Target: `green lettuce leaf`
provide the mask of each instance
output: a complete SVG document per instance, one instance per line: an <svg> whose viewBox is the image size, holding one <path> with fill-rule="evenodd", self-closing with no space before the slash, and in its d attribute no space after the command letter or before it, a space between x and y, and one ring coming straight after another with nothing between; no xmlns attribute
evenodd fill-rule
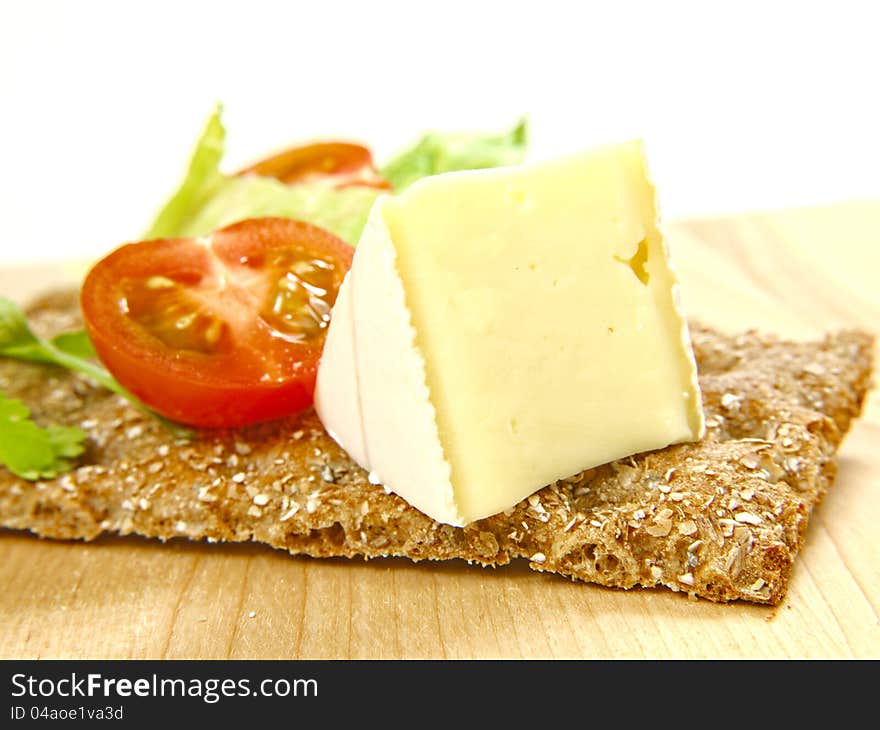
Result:
<svg viewBox="0 0 880 730"><path fill-rule="evenodd" d="M221 120L222 108L218 105L208 122L196 146L187 172L179 189L163 207L145 235L146 239L166 237L205 235L219 228L247 218L267 216L279 216L299 219L327 229L352 245L356 244L371 207L381 191L364 187L352 187L339 190L324 182L316 182L287 185L273 178L251 175L241 177L224 175L220 169L225 143L225 130Z"/></svg>
<svg viewBox="0 0 880 730"><path fill-rule="evenodd" d="M181 236L182 229L191 218L211 197L224 180L220 167L225 145L225 129L221 120L222 108L218 105L208 122L197 144L183 182L178 190L165 205L145 235L146 239Z"/></svg>
<svg viewBox="0 0 880 730"><path fill-rule="evenodd" d="M164 206L144 237L149 238L205 235L219 228L247 218L266 216L279 216L299 219L330 230L352 246L356 245L373 203L382 191L358 185L337 190L325 182L282 183L273 178L255 175L227 176L220 171L225 141L225 131L221 119L222 109L218 104L197 144L185 177L179 189ZM526 147L526 124L524 120L507 133L497 135L451 134L431 133L384 167L381 172L398 192L422 177L443 172L515 164L522 161Z"/></svg>
<svg viewBox="0 0 880 730"><path fill-rule="evenodd" d="M519 164L523 161L527 147L527 122L524 118L510 131L497 135L429 133L411 148L405 151L381 168L380 173L399 192L423 177L446 172L487 168Z"/></svg>
<svg viewBox="0 0 880 730"><path fill-rule="evenodd" d="M299 219L330 231L351 245L356 245L373 203L382 191L374 188L356 186L335 190L321 183L287 185L273 178L256 176L225 178L213 191L212 195L193 211L190 217L181 223L174 233L162 235L189 236L205 235L222 227L247 218L270 216L279 216Z"/></svg>

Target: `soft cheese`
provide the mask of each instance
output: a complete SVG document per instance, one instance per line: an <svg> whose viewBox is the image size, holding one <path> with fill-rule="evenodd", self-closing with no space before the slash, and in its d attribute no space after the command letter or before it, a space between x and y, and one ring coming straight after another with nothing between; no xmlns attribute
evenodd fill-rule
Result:
<svg viewBox="0 0 880 730"><path fill-rule="evenodd" d="M550 482L630 454L702 437L704 424L695 363L640 141L606 146L562 159L529 166L447 174L425 178L398 196L383 196L375 204L336 302L318 374L314 406L328 431L372 477L439 522L462 525L507 509Z"/></svg>

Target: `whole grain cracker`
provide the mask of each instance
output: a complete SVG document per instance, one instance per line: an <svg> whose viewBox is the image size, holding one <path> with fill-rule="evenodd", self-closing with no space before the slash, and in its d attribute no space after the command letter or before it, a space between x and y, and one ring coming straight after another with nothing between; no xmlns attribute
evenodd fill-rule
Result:
<svg viewBox="0 0 880 730"><path fill-rule="evenodd" d="M54 480L27 483L0 466L0 525L52 538L91 540L104 532L152 537L261 542L297 554L372 558L398 555L415 560L462 559L490 567L525 557L533 569L618 588L661 586L715 601L742 600L775 605L785 596L794 560L802 545L809 516L833 482L837 449L852 420L860 413L872 372L873 339L864 332L842 331L810 343L792 343L750 332L731 337L695 324L691 329L707 420L707 436L698 443L673 446L623 459L551 484L504 513L458 528L435 522L378 485L329 438L313 412L247 428L206 433L194 441L176 440L157 422L81 376L47 366L0 359L0 389L29 403L38 422L79 425L89 433L88 449L77 469ZM79 324L75 294L44 298L30 313L45 334Z"/></svg>

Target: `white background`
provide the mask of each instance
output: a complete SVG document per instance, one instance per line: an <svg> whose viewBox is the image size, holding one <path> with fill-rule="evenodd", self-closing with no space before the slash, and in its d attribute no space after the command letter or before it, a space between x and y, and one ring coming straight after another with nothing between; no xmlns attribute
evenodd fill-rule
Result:
<svg viewBox="0 0 880 730"><path fill-rule="evenodd" d="M229 170L289 144L312 138L342 136L367 142L380 162L427 130L504 129L524 112L531 118L533 158L574 151L599 141L644 136L667 218L880 197L880 42L870 3L762 3L462 2L211 2L0 2L0 264L98 255L127 240L136 239L180 179L194 141L216 100L225 103Z"/></svg>

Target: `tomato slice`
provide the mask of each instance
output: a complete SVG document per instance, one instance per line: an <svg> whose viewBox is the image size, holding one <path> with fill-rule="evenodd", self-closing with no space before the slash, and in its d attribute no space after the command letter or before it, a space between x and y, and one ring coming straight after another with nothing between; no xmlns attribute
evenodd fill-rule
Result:
<svg viewBox="0 0 880 730"><path fill-rule="evenodd" d="M184 424L207 427L233 427L284 416L307 408L312 402L318 362L339 286L351 264L354 249L327 231L306 223L280 217L244 220L199 239L162 239L124 245L94 265L85 280L80 298L86 329L102 362L123 386L160 414Z"/></svg>
<svg viewBox="0 0 880 730"><path fill-rule="evenodd" d="M390 184L381 177L374 166L371 153L367 148L357 144L338 142L328 142L295 147L263 160L239 172L238 175L256 174L275 178L287 184L320 180L327 181L337 188L359 185L384 189L390 189Z"/></svg>

